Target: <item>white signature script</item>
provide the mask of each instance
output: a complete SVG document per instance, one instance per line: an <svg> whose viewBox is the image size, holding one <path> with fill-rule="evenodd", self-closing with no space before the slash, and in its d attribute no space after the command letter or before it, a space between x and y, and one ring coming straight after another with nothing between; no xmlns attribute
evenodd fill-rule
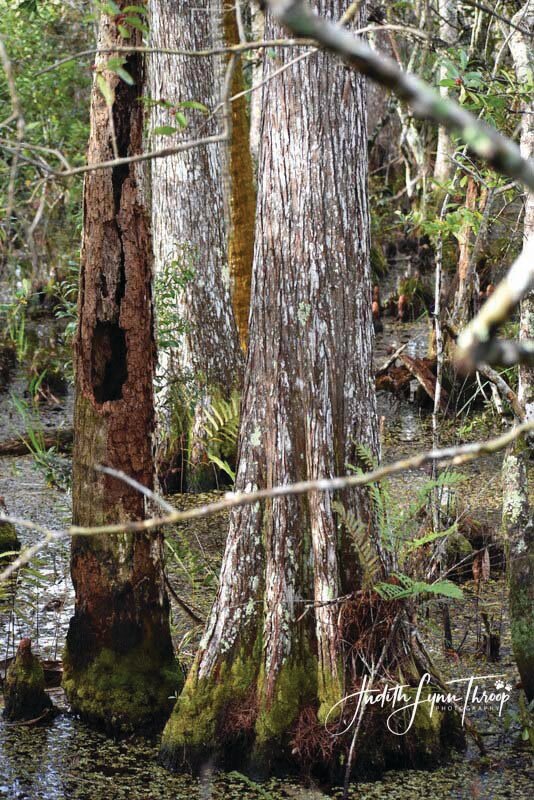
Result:
<svg viewBox="0 0 534 800"><path fill-rule="evenodd" d="M451 707L461 713L463 726L467 710L473 706L495 706L500 718L505 704L510 699L511 685L502 681L503 675L472 676L451 680L446 683L447 691L431 690L425 688L436 682L429 673L424 673L416 688L408 685L384 685L379 688L373 688L370 676L364 676L361 687L358 691L344 697L331 708L325 724L339 706L344 706L349 701L357 700L355 712L343 732L337 731L335 735L341 735L351 728L361 716L367 706L393 707L393 709L385 721L390 732L398 736L404 735L412 728L419 707L424 704L429 704L428 714L431 718L436 708ZM493 688L482 688L481 683L491 679L495 680Z"/></svg>

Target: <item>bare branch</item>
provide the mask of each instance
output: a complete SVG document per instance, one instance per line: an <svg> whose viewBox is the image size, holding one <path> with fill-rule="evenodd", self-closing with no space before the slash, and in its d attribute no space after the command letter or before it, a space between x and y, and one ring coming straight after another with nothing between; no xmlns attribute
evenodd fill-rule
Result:
<svg viewBox="0 0 534 800"><path fill-rule="evenodd" d="M499 341L493 338L495 332L509 317L522 300L534 286L534 237L525 242L523 250L495 291L476 316L460 334L458 338L457 359L463 369L474 369L479 363L497 364L508 366L518 363L534 364L534 342Z"/></svg>
<svg viewBox="0 0 534 800"><path fill-rule="evenodd" d="M534 34L530 31L517 25L514 21L502 15L495 10L475 0L463 0L464 4L478 9L503 22L510 27L532 38Z"/></svg>
<svg viewBox="0 0 534 800"><path fill-rule="evenodd" d="M74 53L35 73L35 77L45 74L75 60L92 57L102 54L110 53L136 53L171 55L195 58L209 57L219 55L238 55L250 51L280 47L285 48L317 47L317 43L314 39L297 38L280 38L278 39L242 42L234 45L197 50L191 50L167 48L157 48L146 46L119 46L112 48L91 48ZM361 34L387 30L394 31L425 40L429 38L428 34L415 28L400 24L387 24L383 25L370 25L353 32ZM339 22L344 25L348 24L357 12L360 3L354 3L349 7Z"/></svg>
<svg viewBox="0 0 534 800"><path fill-rule="evenodd" d="M368 485L404 471L419 468L428 463L436 462L440 467L460 465L471 462L483 456L501 451L518 438L534 429L534 420L515 427L498 437L479 443L471 443L459 446L436 449L394 462L366 473L304 481L251 492L228 492L221 500L182 511L174 510L165 516L88 528L73 525L64 531L53 531L28 521L0 515L0 521L4 521L43 533L44 539L21 553L17 559L0 573L0 582L4 581L18 569L30 561L33 556L47 547L50 542L73 536L85 536L147 532L164 526L213 515L237 506L252 505L266 499L318 492L329 492ZM115 477L120 477L121 473L113 471Z"/></svg>

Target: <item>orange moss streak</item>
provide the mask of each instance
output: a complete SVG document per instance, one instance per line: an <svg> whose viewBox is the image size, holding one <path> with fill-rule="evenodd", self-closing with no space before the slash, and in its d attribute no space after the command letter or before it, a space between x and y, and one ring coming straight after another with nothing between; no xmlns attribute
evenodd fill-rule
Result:
<svg viewBox="0 0 534 800"><path fill-rule="evenodd" d="M256 198L252 160L249 143L249 124L246 95L232 103L232 134L228 152L229 190L229 216L228 259L232 289L232 301L242 350L246 351L248 338L248 319L249 315L254 237ZM228 46L239 43L239 37L234 6L224 8L223 15L223 29L225 42ZM232 96L244 90L242 62L238 59L234 73L232 87Z"/></svg>

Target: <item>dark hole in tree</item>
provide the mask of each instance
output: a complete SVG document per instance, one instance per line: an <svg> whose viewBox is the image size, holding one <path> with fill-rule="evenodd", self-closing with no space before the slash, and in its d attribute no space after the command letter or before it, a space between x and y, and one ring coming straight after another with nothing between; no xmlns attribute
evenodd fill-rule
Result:
<svg viewBox="0 0 534 800"><path fill-rule="evenodd" d="M122 399L122 388L127 379L127 351L125 334L118 324L106 322L98 322L95 328L92 344L91 369L91 377L95 401L99 403Z"/></svg>

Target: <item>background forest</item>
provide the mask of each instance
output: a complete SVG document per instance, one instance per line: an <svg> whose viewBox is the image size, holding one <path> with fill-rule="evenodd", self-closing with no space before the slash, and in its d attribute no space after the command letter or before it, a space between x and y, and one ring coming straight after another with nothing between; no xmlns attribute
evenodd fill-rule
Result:
<svg viewBox="0 0 534 800"><path fill-rule="evenodd" d="M427 0L380 3L319 0L312 11L300 0L249 2L0 0L0 689L0 797L19 798L400 798L417 791L434 798L529 798L534 774L534 532L531 452L534 402L534 1ZM360 708L357 693L399 685L419 706L395 717L396 736L384 707ZM472 675L493 698L468 706L450 698L431 711L431 696Z"/></svg>

